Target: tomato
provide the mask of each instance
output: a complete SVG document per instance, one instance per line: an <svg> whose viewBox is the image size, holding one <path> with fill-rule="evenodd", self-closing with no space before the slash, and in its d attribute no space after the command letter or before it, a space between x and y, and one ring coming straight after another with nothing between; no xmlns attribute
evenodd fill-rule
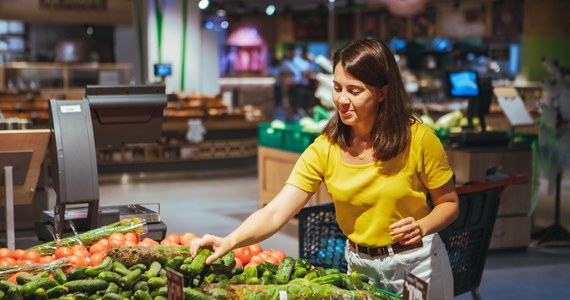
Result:
<svg viewBox="0 0 570 300"><path fill-rule="evenodd" d="M249 263L244 266L244 270L245 269L249 267L257 267L258 264L259 266L259 262L255 262L251 261Z"/></svg>
<svg viewBox="0 0 570 300"><path fill-rule="evenodd" d="M108 243L108 247L111 248L116 247L120 247L125 245L125 240L115 239L109 239Z"/></svg>
<svg viewBox="0 0 570 300"><path fill-rule="evenodd" d="M108 246L108 239L102 239L98 241L97 242L97 243L101 243Z"/></svg>
<svg viewBox="0 0 570 300"><path fill-rule="evenodd" d="M126 239L126 238L123 233L117 232L116 232L112 234L108 237L108 240L116 240L125 241Z"/></svg>
<svg viewBox="0 0 570 300"><path fill-rule="evenodd" d="M236 266L241 267L243 267L243 264L241 260L237 257L235 257Z"/></svg>
<svg viewBox="0 0 570 300"><path fill-rule="evenodd" d="M262 247L258 244L253 244L249 246L250 250L252 255L256 255L262 252L263 251Z"/></svg>
<svg viewBox="0 0 570 300"><path fill-rule="evenodd" d="M135 243L136 244L140 241L139 236L131 232L127 233L124 234L126 241L131 241Z"/></svg>
<svg viewBox="0 0 570 300"><path fill-rule="evenodd" d="M89 264L92 266L98 266L103 260L106 256L106 253L104 252L98 252L100 253L96 253L90 256L89 260Z"/></svg>
<svg viewBox="0 0 570 300"><path fill-rule="evenodd" d="M30 265L38 263L30 260L18 260L17 263L19 265Z"/></svg>
<svg viewBox="0 0 570 300"><path fill-rule="evenodd" d="M160 242L161 245L170 246L171 246L180 245L178 244L174 241L170 239L165 239Z"/></svg>
<svg viewBox="0 0 570 300"><path fill-rule="evenodd" d="M89 253L92 255L98 253L107 252L108 250L108 246L103 243L97 243L93 245L89 248Z"/></svg>
<svg viewBox="0 0 570 300"><path fill-rule="evenodd" d="M189 244L193 239L197 237L197 235L191 232L187 232L180 236L180 240L181 245L189 245Z"/></svg>
<svg viewBox="0 0 570 300"><path fill-rule="evenodd" d="M126 239L124 246L133 247L133 246L137 246L137 243L135 241L127 240Z"/></svg>
<svg viewBox="0 0 570 300"><path fill-rule="evenodd" d="M6 257L12 257L12 251L8 248L0 248L0 259Z"/></svg>
<svg viewBox="0 0 570 300"><path fill-rule="evenodd" d="M55 259L54 257L50 255L45 255L47 256L41 256L39 260L39 263L44 264L48 264L54 261Z"/></svg>
<svg viewBox="0 0 570 300"><path fill-rule="evenodd" d="M23 255L22 254L21 260L27 260L35 262L33 263L38 263L40 258L41 258L41 254L37 251L33 250L26 250Z"/></svg>
<svg viewBox="0 0 570 300"><path fill-rule="evenodd" d="M248 264L253 263L257 265L258 264L259 264L264 261L263 257L262 257L258 255L255 255L251 257L251 259Z"/></svg>
<svg viewBox="0 0 570 300"><path fill-rule="evenodd" d="M21 249L17 249L13 251L12 256L15 260L20 260L24 254L25 252L25 250Z"/></svg>
<svg viewBox="0 0 570 300"><path fill-rule="evenodd" d="M276 258L273 256L269 256L266 260L266 261L271 263L275 265L279 265L280 263L280 261Z"/></svg>
<svg viewBox="0 0 570 300"><path fill-rule="evenodd" d="M88 251L84 246L77 244L71 247L72 250L74 255L83 256L83 257L88 256L89 256L89 252Z"/></svg>
<svg viewBox="0 0 570 300"><path fill-rule="evenodd" d="M286 255L284 251L278 250L273 250L271 254L274 257L280 262L282 259L286 257Z"/></svg>
<svg viewBox="0 0 570 300"><path fill-rule="evenodd" d="M14 258L10 257L5 257L1 259L0 260L0 266L12 266L16 265L16 260Z"/></svg>
<svg viewBox="0 0 570 300"><path fill-rule="evenodd" d="M54 254L56 259L58 259L70 256L71 255L73 255L73 250L69 247L64 246L57 248Z"/></svg>
<svg viewBox="0 0 570 300"><path fill-rule="evenodd" d="M234 249L234 253L236 257L237 257L241 260L243 264L245 264L249 263L250 260L252 255L250 250L249 247L242 247Z"/></svg>
<svg viewBox="0 0 570 300"><path fill-rule="evenodd" d="M181 241L181 237L177 234L173 233L169 234L164 238L173 241L175 244L180 245Z"/></svg>
<svg viewBox="0 0 570 300"><path fill-rule="evenodd" d="M158 245L159 243L152 239L147 237L148 238L144 238L140 243L139 241L139 246L151 246Z"/></svg>
<svg viewBox="0 0 570 300"><path fill-rule="evenodd" d="M271 255L266 252L262 252L256 255L260 257L264 260L264 261L268 259L269 257L273 257Z"/></svg>
<svg viewBox="0 0 570 300"><path fill-rule="evenodd" d="M87 260L85 257L76 255L71 255L69 256L68 257L68 261L73 269L74 268L75 268L83 266L88 266Z"/></svg>

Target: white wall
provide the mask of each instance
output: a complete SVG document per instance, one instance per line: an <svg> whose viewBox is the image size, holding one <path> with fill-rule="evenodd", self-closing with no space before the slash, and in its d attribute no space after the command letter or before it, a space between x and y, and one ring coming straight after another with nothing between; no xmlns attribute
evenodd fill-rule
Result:
<svg viewBox="0 0 570 300"><path fill-rule="evenodd" d="M186 55L185 70L182 70L183 22L183 12L182 1L170 0L160 1L163 17L162 42L162 63L172 63L173 74L165 80L167 93L183 92L187 94L192 93L210 95L216 95L219 91L218 72L210 72L210 68L217 71L217 60L218 52L216 39L203 32L201 28L200 11L194 1L188 1L187 13L186 46ZM156 11L154 5L154 0L147 0L147 49L148 53L147 68L149 82L155 81L153 73L153 65L158 62L158 42L156 20ZM181 72L185 72L184 82L182 91Z"/></svg>

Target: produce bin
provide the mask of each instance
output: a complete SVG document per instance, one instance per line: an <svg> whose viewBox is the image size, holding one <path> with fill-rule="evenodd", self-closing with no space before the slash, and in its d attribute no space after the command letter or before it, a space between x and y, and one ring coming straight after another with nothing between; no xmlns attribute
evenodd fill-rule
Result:
<svg viewBox="0 0 570 300"><path fill-rule="evenodd" d="M320 133L318 132L311 132L303 131L303 127L296 123L286 123L284 128L273 128L270 123L260 123L258 126L258 145L301 153L309 146Z"/></svg>

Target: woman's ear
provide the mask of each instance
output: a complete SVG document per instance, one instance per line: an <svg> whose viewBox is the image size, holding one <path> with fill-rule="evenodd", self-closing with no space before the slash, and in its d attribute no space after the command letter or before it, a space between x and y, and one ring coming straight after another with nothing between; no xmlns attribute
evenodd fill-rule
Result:
<svg viewBox="0 0 570 300"><path fill-rule="evenodd" d="M387 84L382 87L378 89L378 99L377 97L378 102L383 102L387 94L388 90L388 86Z"/></svg>

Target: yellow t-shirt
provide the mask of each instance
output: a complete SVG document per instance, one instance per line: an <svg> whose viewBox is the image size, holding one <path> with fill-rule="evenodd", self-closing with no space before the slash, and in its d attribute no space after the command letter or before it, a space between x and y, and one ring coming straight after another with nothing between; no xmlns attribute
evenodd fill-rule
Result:
<svg viewBox="0 0 570 300"><path fill-rule="evenodd" d="M426 201L427 190L440 187L451 179L452 173L443 146L433 131L425 125L416 123L411 126L411 144L401 153L389 161L380 161L362 165L351 165L342 160L339 145L332 145L326 136L321 135L305 150L297 162L289 178L286 182L308 192L316 192L320 183L324 182L334 202L339 227L348 238L358 244L370 246L384 246L392 243L389 226L396 221L409 216L419 219L425 217L431 210Z"/></svg>

